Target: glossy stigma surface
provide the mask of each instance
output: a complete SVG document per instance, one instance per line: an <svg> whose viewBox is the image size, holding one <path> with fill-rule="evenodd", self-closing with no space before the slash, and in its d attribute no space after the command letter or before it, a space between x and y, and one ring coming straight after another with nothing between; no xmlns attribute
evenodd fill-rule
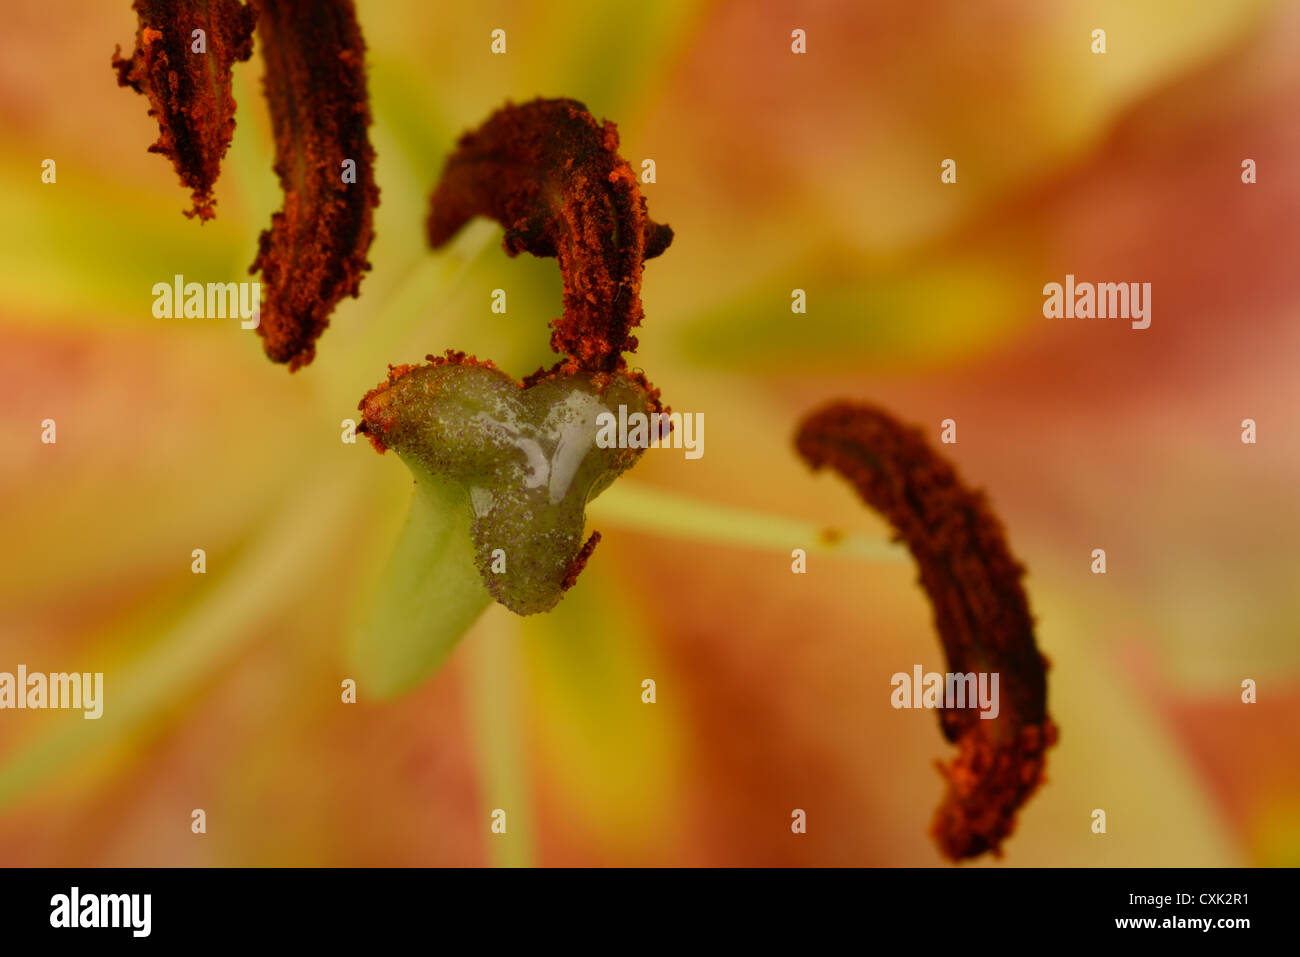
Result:
<svg viewBox="0 0 1300 957"><path fill-rule="evenodd" d="M586 503L639 458L641 448L604 448L597 442L603 412L615 417L653 413L653 401L637 381L621 374L560 376L523 388L504 373L487 364L445 363L402 370L361 402L367 429L378 447L394 449L418 478L425 474L452 480L466 492L476 564L490 595L521 616L552 609L586 560L583 538Z"/></svg>

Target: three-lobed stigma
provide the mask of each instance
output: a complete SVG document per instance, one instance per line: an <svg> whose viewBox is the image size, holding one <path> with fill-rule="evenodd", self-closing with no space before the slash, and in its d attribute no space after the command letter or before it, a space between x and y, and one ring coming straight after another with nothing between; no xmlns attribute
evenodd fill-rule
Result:
<svg viewBox="0 0 1300 957"><path fill-rule="evenodd" d="M491 596L521 616L554 608L583 565L596 538L583 542L586 503L636 462L642 448L602 448L597 442L600 413L618 414L619 407L648 415L658 410L657 396L635 376L623 373L548 376L524 388L495 366L454 355L425 366L394 368L389 379L362 399L363 427L377 448L395 450L419 480L430 477L453 481L463 489L470 514L476 565Z"/></svg>

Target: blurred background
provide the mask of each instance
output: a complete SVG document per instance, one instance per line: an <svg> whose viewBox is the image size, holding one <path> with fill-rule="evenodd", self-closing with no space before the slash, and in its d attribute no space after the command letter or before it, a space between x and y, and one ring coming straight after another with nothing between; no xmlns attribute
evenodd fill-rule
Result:
<svg viewBox="0 0 1300 957"><path fill-rule="evenodd" d="M1010 865L1300 865L1300 531L1296 351L1300 343L1300 3L1247 0L829 2L483 3L357 2L366 39L381 201L362 297L341 303L311 365L293 376L264 359L260 340L231 321L154 319L151 286L178 273L197 281L241 281L279 199L261 82L261 50L234 70L238 127L217 186L217 219L200 226L168 160L145 151L158 135L144 98L116 85L109 58L137 29L130 3L9 0L0 48L0 530L0 671L105 671L104 718L54 711L0 711L0 863L8 865L940 865L927 828L943 787L933 762L951 755L934 714L889 707L893 672L945 668L913 564L840 479L807 471L790 443L800 415L832 397L877 401L937 439L942 418L958 421L958 444L943 448L998 509L1026 576L1061 739L1002 859ZM677 231L671 250L646 266L640 365L676 410L705 413L704 458L653 450L588 511L604 538L578 584L551 614L522 620L493 604L442 669L399 698L340 703L345 640L393 545L410 500L411 478L396 457L340 441L340 423L393 364L452 347L491 357L517 377L550 362L546 324L561 308L555 261L505 257L497 226L478 222L437 256L423 242L427 197L457 136L505 102L539 95L575 97L617 124L632 168L653 157L658 181L643 187L652 217ZM1043 285L1070 272L1082 280L1152 282L1152 326L1042 318ZM1092 548L1107 549L1108 574L1090 574ZM808 574L792 575L790 551L808 549ZM508 315L490 312L492 289L508 290ZM807 290L807 315L791 315L791 289ZM42 419L57 420L57 445L40 444ZM807 811L808 834L791 834L791 809ZM1242 679L1258 682L1258 704L1240 703ZM494 808L508 810L507 834L489 832ZM1258 445L1240 442L1245 417L1258 422ZM957 184L940 184L943 159L957 160ZM207 574L191 574L192 549L207 550ZM642 679L656 679L657 704L641 704ZM206 810L207 834L190 833L192 809ZM1258 184L1241 183L1242 159L1256 160ZM57 184L41 184L43 159L57 160ZM793 29L807 31L807 54L791 54ZM507 31L507 54L488 51L496 28ZM1089 829L1096 808L1107 811L1107 834Z"/></svg>

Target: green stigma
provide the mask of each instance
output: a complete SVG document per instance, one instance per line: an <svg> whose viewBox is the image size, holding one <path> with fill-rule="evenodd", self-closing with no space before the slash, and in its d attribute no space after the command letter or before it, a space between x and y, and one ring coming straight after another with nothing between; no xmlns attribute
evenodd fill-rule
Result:
<svg viewBox="0 0 1300 957"><path fill-rule="evenodd" d="M598 437L614 432L605 423L638 413L647 418L658 408L642 383L624 373L551 377L524 389L495 367L465 362L446 362L407 370L363 401L367 429L383 446L395 450L419 481L430 476L450 481L463 490L478 571L491 597L521 616L547 611L556 605L584 562L585 504L636 462L644 448L605 447Z"/></svg>

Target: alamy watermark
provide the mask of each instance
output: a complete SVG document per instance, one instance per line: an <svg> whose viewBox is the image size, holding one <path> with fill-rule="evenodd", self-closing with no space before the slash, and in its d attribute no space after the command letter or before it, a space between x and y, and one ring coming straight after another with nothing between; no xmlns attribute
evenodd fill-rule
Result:
<svg viewBox="0 0 1300 957"><path fill-rule="evenodd" d="M911 675L902 672L896 673L891 677L891 704L896 709L910 708L979 709L981 719L995 719L1000 712L999 695L999 673L974 672L962 673L923 673L922 665L916 664Z"/></svg>
<svg viewBox="0 0 1300 957"><path fill-rule="evenodd" d="M19 664L16 673L0 672L0 709L81 709L85 719L99 719L103 711L103 673L28 673L26 666Z"/></svg>
<svg viewBox="0 0 1300 957"><path fill-rule="evenodd" d="M600 448L668 448L683 449L686 459L697 459L703 456L703 413L698 412L691 414L655 412L649 414L637 411L630 413L625 405L620 404L617 416L611 411L602 412L596 417L597 428L596 445Z"/></svg>
<svg viewBox="0 0 1300 957"><path fill-rule="evenodd" d="M240 318L242 329L256 329L260 322L260 282L201 283L184 281L184 275L175 274L172 282L158 282L153 285L151 292L154 297L152 311L155 318Z"/></svg>
<svg viewBox="0 0 1300 957"><path fill-rule="evenodd" d="M51 897L50 926L54 928L128 928L136 938L148 937L151 932L151 894L82 894L78 886L71 886L69 894L57 894Z"/></svg>
<svg viewBox="0 0 1300 957"><path fill-rule="evenodd" d="M1043 287L1044 301L1042 312L1045 318L1114 318L1131 320L1131 328L1146 329L1151 325L1151 282L1106 282L1100 283L1076 282L1073 274L1066 274L1065 283L1049 282Z"/></svg>

